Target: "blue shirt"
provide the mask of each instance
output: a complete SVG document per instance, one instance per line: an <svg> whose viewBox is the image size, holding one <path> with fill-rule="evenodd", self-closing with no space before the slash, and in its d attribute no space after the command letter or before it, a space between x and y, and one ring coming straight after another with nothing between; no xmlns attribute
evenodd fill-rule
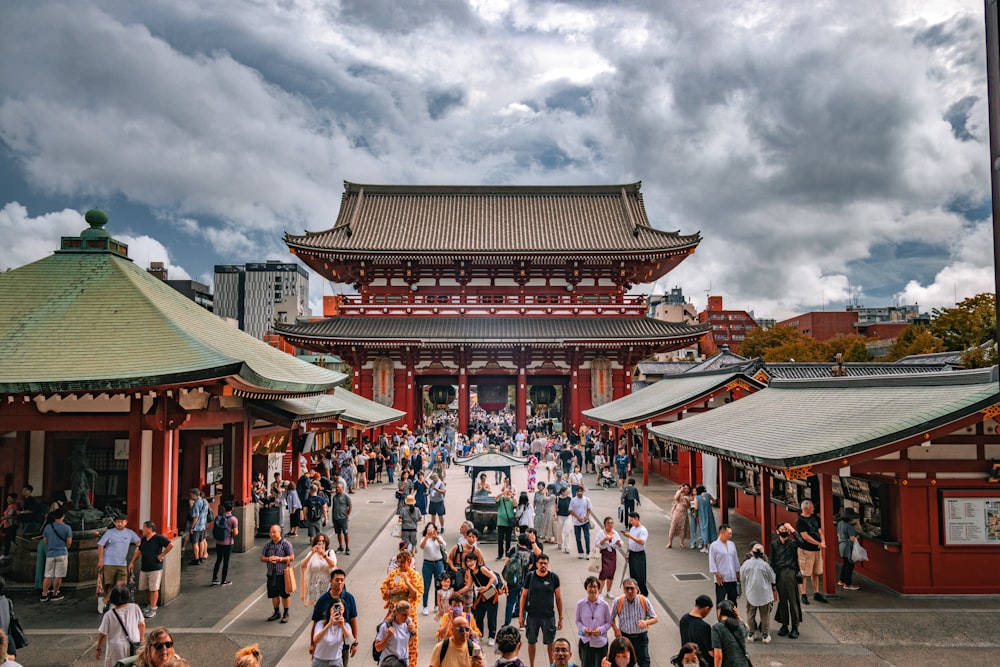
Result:
<svg viewBox="0 0 1000 667"><path fill-rule="evenodd" d="M315 622L322 620L326 612L333 604L333 598L328 589L316 602L313 610L312 621ZM349 622L353 619L357 617L357 606L354 596L350 593L345 588L339 596L344 604L344 619Z"/></svg>
<svg viewBox="0 0 1000 667"><path fill-rule="evenodd" d="M46 525L43 531L43 536L46 541L46 558L68 555L68 551L67 540L72 539L72 529L64 523L53 522Z"/></svg>
<svg viewBox="0 0 1000 667"><path fill-rule="evenodd" d="M209 507L208 503L204 498L199 497L192 506L190 514L192 521L192 531L204 531L207 527L207 518Z"/></svg>
<svg viewBox="0 0 1000 667"><path fill-rule="evenodd" d="M119 566L126 566L129 544L139 544L140 538L135 532L128 528L121 529L111 528L104 533L98 543L98 547L104 547L103 560L104 565Z"/></svg>

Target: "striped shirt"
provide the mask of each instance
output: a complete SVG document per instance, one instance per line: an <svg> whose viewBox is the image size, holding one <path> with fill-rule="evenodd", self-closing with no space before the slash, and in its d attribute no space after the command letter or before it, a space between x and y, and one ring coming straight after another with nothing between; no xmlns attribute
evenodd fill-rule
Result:
<svg viewBox="0 0 1000 667"><path fill-rule="evenodd" d="M631 601L624 595L612 602L612 618L618 618L618 628L625 634L639 634L648 631L638 626L639 621L657 617L649 598L637 594L635 599Z"/></svg>
<svg viewBox="0 0 1000 667"><path fill-rule="evenodd" d="M275 556L282 557L289 557L294 555L293 546L286 540L282 539L276 543L272 540L269 540L262 549L262 556L267 557ZM283 561L275 563L266 562L268 575L283 575L287 564Z"/></svg>

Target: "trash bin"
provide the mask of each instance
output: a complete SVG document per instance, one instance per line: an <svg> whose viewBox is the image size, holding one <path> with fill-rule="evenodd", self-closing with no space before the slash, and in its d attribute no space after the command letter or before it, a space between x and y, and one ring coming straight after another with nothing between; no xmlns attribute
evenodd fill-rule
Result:
<svg viewBox="0 0 1000 667"><path fill-rule="evenodd" d="M259 519L256 533L256 537L268 537L270 528L273 524L281 525L281 506L271 506L269 507L261 507L259 510Z"/></svg>

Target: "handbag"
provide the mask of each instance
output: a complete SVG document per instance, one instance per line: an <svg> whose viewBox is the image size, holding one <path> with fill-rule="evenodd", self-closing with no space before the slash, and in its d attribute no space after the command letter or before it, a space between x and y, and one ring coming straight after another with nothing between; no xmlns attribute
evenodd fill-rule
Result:
<svg viewBox="0 0 1000 667"><path fill-rule="evenodd" d="M855 562L864 562L869 560L869 556L867 550L861 545L859 541L855 540L853 543L852 549L851 560Z"/></svg>
<svg viewBox="0 0 1000 667"><path fill-rule="evenodd" d="M29 642L17 616L14 612L12 601L8 598L9 610L9 625L7 633L12 645L15 649L19 649L28 646Z"/></svg>
<svg viewBox="0 0 1000 667"><path fill-rule="evenodd" d="M129 642L130 650L129 656L134 656L138 653L140 642L136 642L132 641L131 636L121 619L116 610L112 609L112 612L116 618L124 633Z"/></svg>
<svg viewBox="0 0 1000 667"><path fill-rule="evenodd" d="M595 544L594 544L590 554L590 562L588 565L588 571L595 574L600 572L602 565L602 549Z"/></svg>
<svg viewBox="0 0 1000 667"><path fill-rule="evenodd" d="M297 589L297 583L294 568L289 565L285 566L284 572L285 592L289 594L294 593Z"/></svg>

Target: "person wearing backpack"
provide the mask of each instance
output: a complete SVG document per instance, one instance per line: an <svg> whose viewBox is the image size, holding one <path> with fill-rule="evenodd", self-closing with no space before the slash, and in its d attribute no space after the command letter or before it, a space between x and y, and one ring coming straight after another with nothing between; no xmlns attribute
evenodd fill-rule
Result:
<svg viewBox="0 0 1000 667"><path fill-rule="evenodd" d="M625 593L612 603L612 629L617 637L625 637L632 642L639 667L650 667L648 628L658 622L658 618L649 599L639 592L639 583L634 578L627 578L622 582Z"/></svg>
<svg viewBox="0 0 1000 667"><path fill-rule="evenodd" d="M140 543L134 552L129 568L133 573L135 563L141 556L141 561L137 589L147 591L148 605L142 609L143 616L150 619L156 615L163 568L163 562L166 556L173 548L173 544L166 536L157 533L156 524L151 521L145 521L141 529L142 535Z"/></svg>
<svg viewBox="0 0 1000 667"><path fill-rule="evenodd" d="M328 518L328 500L321 494L319 485L314 483L310 486L309 493L305 504L308 535L310 539L321 532L323 526L326 525Z"/></svg>
<svg viewBox="0 0 1000 667"><path fill-rule="evenodd" d="M451 623L451 634L433 647L430 663L430 667L483 667L482 649L471 637L472 629L470 621L462 614L454 618Z"/></svg>
<svg viewBox="0 0 1000 667"><path fill-rule="evenodd" d="M373 643L373 658L380 666L383 660L391 656L398 658L405 664L409 664L409 646L411 638L418 631L410 616L411 608L409 602L402 600L395 604L390 616L386 617L378 626L375 639Z"/></svg>
<svg viewBox="0 0 1000 667"><path fill-rule="evenodd" d="M235 538L238 534L238 519L232 515L233 503L229 501L224 501L221 506L222 512L213 522L212 532L216 545L216 561L213 572L213 578L211 585L229 586L233 582L227 579L230 558ZM222 570L220 581L220 565Z"/></svg>
<svg viewBox="0 0 1000 667"><path fill-rule="evenodd" d="M520 596L531 558L530 539L526 533L518 536L516 546L509 551L501 574L507 586L507 597L505 602L504 625L510 625L512 620L519 616Z"/></svg>

